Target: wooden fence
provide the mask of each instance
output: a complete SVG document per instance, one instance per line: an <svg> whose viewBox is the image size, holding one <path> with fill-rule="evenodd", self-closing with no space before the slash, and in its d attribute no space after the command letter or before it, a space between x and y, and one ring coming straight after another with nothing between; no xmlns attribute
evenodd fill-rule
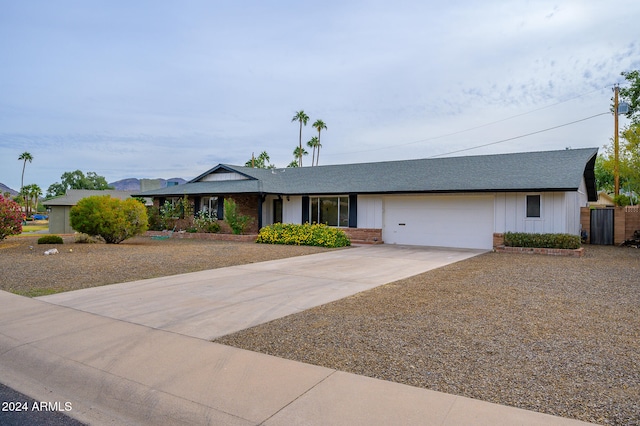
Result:
<svg viewBox="0 0 640 426"><path fill-rule="evenodd" d="M640 230L640 206L628 206L626 207L618 207L610 208L614 210L613 233L613 244L617 245L631 238L636 230ZM587 231L588 237L587 242L590 243L591 231L591 208L587 207L583 207L581 210L581 221L582 229Z"/></svg>

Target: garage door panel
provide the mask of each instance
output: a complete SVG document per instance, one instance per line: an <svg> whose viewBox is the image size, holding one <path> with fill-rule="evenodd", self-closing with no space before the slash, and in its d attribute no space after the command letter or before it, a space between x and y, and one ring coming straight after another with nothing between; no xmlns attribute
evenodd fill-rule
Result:
<svg viewBox="0 0 640 426"><path fill-rule="evenodd" d="M422 197L385 197L383 238L386 243L473 248L492 248L494 218L493 217L494 201L492 196L426 196Z"/></svg>

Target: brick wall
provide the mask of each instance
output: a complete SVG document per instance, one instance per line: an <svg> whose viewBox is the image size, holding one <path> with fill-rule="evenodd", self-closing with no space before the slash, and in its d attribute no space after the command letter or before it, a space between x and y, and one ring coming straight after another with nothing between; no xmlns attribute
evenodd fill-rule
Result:
<svg viewBox="0 0 640 426"><path fill-rule="evenodd" d="M238 235L218 233L195 233L179 232L151 231L147 231L145 235L149 237L158 236L169 236L170 238L187 239L196 239L222 241L243 242L255 242L257 238L257 235Z"/></svg>
<svg viewBox="0 0 640 426"><path fill-rule="evenodd" d="M626 217L625 220L625 240L632 238L635 231L640 229L640 206L629 206L625 208Z"/></svg>
<svg viewBox="0 0 640 426"><path fill-rule="evenodd" d="M622 243L627 239L625 237L626 233L626 224L625 226L626 218L626 214L625 209L620 207L616 207L614 214L614 245L618 245Z"/></svg>
<svg viewBox="0 0 640 426"><path fill-rule="evenodd" d="M353 243L379 244L383 244L382 235L382 229L368 228L339 228L343 230Z"/></svg>
<svg viewBox="0 0 640 426"><path fill-rule="evenodd" d="M586 231L588 235L587 234L587 238L586 243L590 243L590 239L591 235L590 230L590 208L588 207L581 207L580 212L580 217L581 229Z"/></svg>
<svg viewBox="0 0 640 426"><path fill-rule="evenodd" d="M258 209L259 195L230 195L223 198L228 199L232 199L237 204L239 214L249 216L253 219L245 231L246 234L258 234Z"/></svg>

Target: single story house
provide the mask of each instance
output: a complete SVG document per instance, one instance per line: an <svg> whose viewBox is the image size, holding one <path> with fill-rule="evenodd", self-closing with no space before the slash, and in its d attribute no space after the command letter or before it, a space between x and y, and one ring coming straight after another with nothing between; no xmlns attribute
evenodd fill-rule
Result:
<svg viewBox="0 0 640 426"><path fill-rule="evenodd" d="M70 209L74 206L83 198L96 195L107 195L124 200L130 198L133 191L105 190L68 190L65 195L56 197L43 202L49 213L49 233L54 234L71 234L75 232L70 225Z"/></svg>
<svg viewBox="0 0 640 426"><path fill-rule="evenodd" d="M580 234L580 208L597 199L594 171L597 148L429 159L277 169L262 169L220 164L182 185L142 192L133 195L153 198L156 205L186 196L193 201L195 211L216 211L219 218L223 218L223 200L229 196L239 205L241 213L251 215L254 219L252 232L272 223L324 223L342 228L356 240L383 241L387 244L399 244L491 249L494 233L512 232Z"/></svg>

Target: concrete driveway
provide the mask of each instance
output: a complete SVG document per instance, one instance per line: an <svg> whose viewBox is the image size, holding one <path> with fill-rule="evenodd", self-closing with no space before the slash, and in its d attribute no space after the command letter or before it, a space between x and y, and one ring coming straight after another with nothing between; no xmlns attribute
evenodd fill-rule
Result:
<svg viewBox="0 0 640 426"><path fill-rule="evenodd" d="M324 253L145 280L92 288L40 297L42 301L132 323L203 339L209 340L352 295L375 287L481 254L484 250L469 250L387 245L355 247Z"/></svg>

